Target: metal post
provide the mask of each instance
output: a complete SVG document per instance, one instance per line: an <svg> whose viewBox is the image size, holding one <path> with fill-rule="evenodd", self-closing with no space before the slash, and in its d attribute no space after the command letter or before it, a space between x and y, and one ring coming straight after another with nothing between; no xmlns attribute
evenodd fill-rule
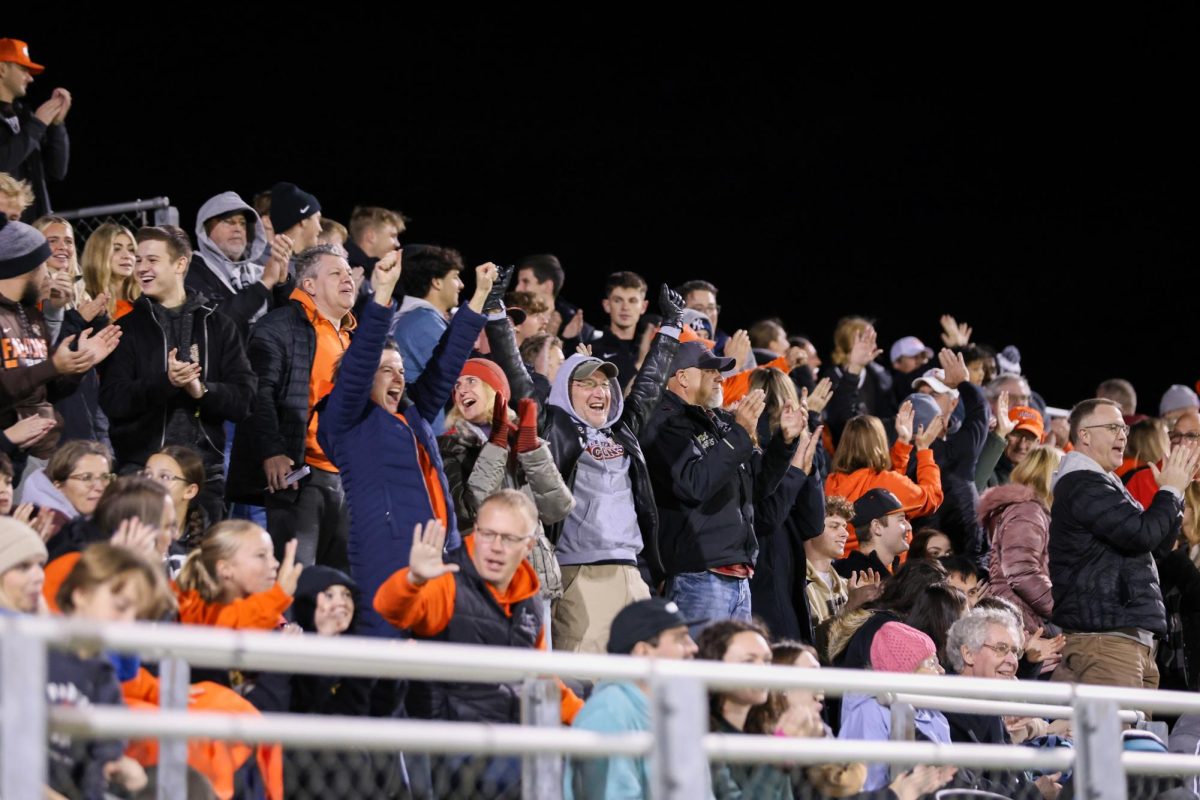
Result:
<svg viewBox="0 0 1200 800"><path fill-rule="evenodd" d="M915 709L910 703L894 702L890 706L890 739L896 741L915 741Z"/></svg>
<svg viewBox="0 0 1200 800"><path fill-rule="evenodd" d="M563 762L560 756L552 754L525 755L522 760L522 800L560 800L563 795ZM561 727L561 692L557 681L552 679L527 679L522 688L522 724L543 727Z"/></svg>
<svg viewBox="0 0 1200 800"><path fill-rule="evenodd" d="M176 207L167 205L165 208L158 208L154 209L154 225L158 226L165 225L179 225L179 213Z"/></svg>
<svg viewBox="0 0 1200 800"><path fill-rule="evenodd" d="M187 741L161 738L159 742L159 756L157 774L157 800L173 800L187 795ZM163 710L187 711L190 687L190 668L187 662L179 658L169 658L161 661L159 666L160 706Z"/></svg>
<svg viewBox="0 0 1200 800"><path fill-rule="evenodd" d="M1076 759L1073 773L1075 796L1081 800L1127 800L1126 778L1122 764L1123 741L1121 724L1117 714L1118 706L1113 701L1076 698L1073 703Z"/></svg>
<svg viewBox="0 0 1200 800"><path fill-rule="evenodd" d="M43 641L10 629L0 639L0 796L8 800L32 800L43 797L43 787L46 783L47 753L47 729L46 646Z"/></svg>
<svg viewBox="0 0 1200 800"><path fill-rule="evenodd" d="M704 751L703 740L708 731L708 697L704 683L695 679L667 679L655 678L652 683L652 727L655 745L652 756L651 771L653 790L650 796L658 800L690 800L712 796L710 767Z"/></svg>

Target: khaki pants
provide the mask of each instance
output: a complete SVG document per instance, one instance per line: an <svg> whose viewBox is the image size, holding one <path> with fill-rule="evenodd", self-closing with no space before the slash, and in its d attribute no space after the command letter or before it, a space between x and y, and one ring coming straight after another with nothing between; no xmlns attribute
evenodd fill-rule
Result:
<svg viewBox="0 0 1200 800"><path fill-rule="evenodd" d="M650 598L650 592L636 567L624 565L574 565L561 567L564 594L553 606L552 642L555 649L588 653L605 653L612 620L621 609L636 601Z"/></svg>
<svg viewBox="0 0 1200 800"><path fill-rule="evenodd" d="M1159 688L1159 674L1155 661L1153 649L1126 637L1103 634L1067 634L1061 662L1052 676L1052 681L1139 688Z"/></svg>

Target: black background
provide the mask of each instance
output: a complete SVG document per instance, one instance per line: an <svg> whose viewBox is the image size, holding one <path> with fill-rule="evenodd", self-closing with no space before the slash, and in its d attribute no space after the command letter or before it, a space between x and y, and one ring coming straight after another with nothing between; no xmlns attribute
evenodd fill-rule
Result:
<svg viewBox="0 0 1200 800"><path fill-rule="evenodd" d="M223 189L250 195L286 179L319 196L327 216L345 222L353 204L386 204L412 217L405 241L453 244L471 264L554 251L568 270L565 293L599 324L602 278L613 269L634 269L656 284L703 276L720 286L724 330L779 314L791 333L808 333L826 356L836 318L852 312L877 317L882 346L909 332L936 343L938 315L948 311L973 324L979 342L1019 345L1032 383L1052 405L1071 405L1106 377L1127 376L1142 391L1141 410L1154 412L1162 389L1200 377L1193 361L1197 66L1190 20L1157 17L1086 20L918 18L880 19L867 9L835 25L785 17L738 20L687 9L688 19L649 20L597 11L516 19L504 13L428 12L257 11L230 5L164 8L146 15L122 8L72 17L21 18L6 8L2 34L29 40L33 59L50 67L29 92L39 102L58 84L73 90L71 173L52 193L59 209L169 195L190 232L199 203Z"/></svg>

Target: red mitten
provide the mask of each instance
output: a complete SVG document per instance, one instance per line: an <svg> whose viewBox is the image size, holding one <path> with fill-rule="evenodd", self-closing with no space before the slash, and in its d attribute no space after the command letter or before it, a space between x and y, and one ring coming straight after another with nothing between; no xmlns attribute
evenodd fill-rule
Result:
<svg viewBox="0 0 1200 800"><path fill-rule="evenodd" d="M518 413L519 423L516 449L517 453L526 453L535 450L539 445L537 433L537 421L538 407L535 400L528 398L522 398L518 404Z"/></svg>
<svg viewBox="0 0 1200 800"><path fill-rule="evenodd" d="M503 395L496 393L495 397L490 438L491 443L507 451L510 427L507 416L508 410Z"/></svg>

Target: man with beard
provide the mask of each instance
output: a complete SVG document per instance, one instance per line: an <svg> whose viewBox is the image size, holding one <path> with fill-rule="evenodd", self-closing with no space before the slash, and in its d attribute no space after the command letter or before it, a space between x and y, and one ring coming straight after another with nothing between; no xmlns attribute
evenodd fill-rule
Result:
<svg viewBox="0 0 1200 800"><path fill-rule="evenodd" d="M46 262L50 257L50 249L44 236L30 225L0 217L0 449L11 457L16 467L14 474L20 477L26 451L45 459L52 453L62 428L62 420L54 412L51 402L75 391L78 381L72 378L83 374L112 353L120 338L120 329L110 326L93 335L91 328L61 340L57 348L52 348L46 323L37 305L49 291L49 276Z"/></svg>
<svg viewBox="0 0 1200 800"><path fill-rule="evenodd" d="M757 448L758 421L766 405L763 391L754 389L740 401L736 414L709 407L709 400L724 371L732 366L733 359L718 357L700 342L682 343L668 374L667 390L641 438L650 470L659 513L662 561L669 579L668 598L676 602L686 618L703 620L750 619L751 601L749 582L759 549L754 530L753 505L755 498L775 490L785 475L807 421L799 407L787 407L781 412L779 430L762 451Z"/></svg>

